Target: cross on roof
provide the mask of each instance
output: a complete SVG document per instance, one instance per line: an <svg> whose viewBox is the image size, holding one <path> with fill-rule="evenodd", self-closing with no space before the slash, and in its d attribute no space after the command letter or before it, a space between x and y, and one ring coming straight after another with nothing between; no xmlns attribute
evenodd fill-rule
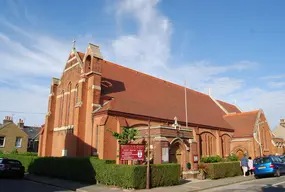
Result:
<svg viewBox="0 0 285 192"><path fill-rule="evenodd" d="M72 48L75 48L75 45L76 41L77 40L73 39L72 44Z"/></svg>

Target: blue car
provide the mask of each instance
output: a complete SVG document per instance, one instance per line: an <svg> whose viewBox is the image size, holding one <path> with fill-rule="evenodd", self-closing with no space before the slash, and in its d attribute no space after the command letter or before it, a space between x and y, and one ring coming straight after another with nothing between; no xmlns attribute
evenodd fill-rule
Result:
<svg viewBox="0 0 285 192"><path fill-rule="evenodd" d="M273 175L274 176L278 177L283 173L285 173L285 165L284 161L280 158L276 156L265 156L267 157L262 157L254 159L254 170L255 178L259 178L263 176Z"/></svg>

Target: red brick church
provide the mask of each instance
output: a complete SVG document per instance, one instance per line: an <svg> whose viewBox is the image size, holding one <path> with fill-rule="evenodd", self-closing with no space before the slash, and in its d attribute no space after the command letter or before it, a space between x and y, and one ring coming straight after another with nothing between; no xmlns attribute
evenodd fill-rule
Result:
<svg viewBox="0 0 285 192"><path fill-rule="evenodd" d="M193 162L193 155L203 156L218 155L225 157L232 153L241 156L245 153L253 157L284 152L283 140L277 143L272 134L265 116L262 110L243 112L236 106L222 101L217 100L210 95L205 94L189 89L185 91L184 87L166 81L113 63L103 59L98 46L89 43L86 53L79 52L73 47L66 62L64 70L60 79L53 78L51 83L48 108L44 128L41 133L39 152L40 156L88 156L97 155L103 159L117 159L118 143L108 130L120 132L122 126L139 129L138 143L147 140L148 123L150 123L151 137L150 149L154 163L175 162L181 163L182 167L186 170L186 162ZM187 99L188 122L186 126L185 107L185 95Z"/></svg>

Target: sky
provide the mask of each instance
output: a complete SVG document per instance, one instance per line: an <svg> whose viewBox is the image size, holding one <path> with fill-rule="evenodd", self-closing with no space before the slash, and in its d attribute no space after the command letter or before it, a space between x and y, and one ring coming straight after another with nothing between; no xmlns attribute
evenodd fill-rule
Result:
<svg viewBox="0 0 285 192"><path fill-rule="evenodd" d="M60 77L72 46L72 40L76 39L76 49L84 53L89 43L98 44L105 59L181 85L186 81L189 88L205 93L210 89L213 97L238 105L244 112L262 108L272 129L278 124L280 118L285 118L284 110L285 100L285 54L281 54L285 51L285 13L283 9L285 5L285 1L281 0L270 1L266 0L238 1L216 0L181 0L177 1L165 0L85 0L81 2L73 0L49 1L19 0L0 0L0 119L9 114L16 120L20 118L24 119L26 124L33 125L43 125L47 107L48 97L52 77ZM187 102L191 108L191 101Z"/></svg>

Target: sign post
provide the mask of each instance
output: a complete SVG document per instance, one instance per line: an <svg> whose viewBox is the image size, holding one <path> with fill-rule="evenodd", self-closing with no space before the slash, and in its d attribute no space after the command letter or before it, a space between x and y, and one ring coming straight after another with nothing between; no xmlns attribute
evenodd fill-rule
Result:
<svg viewBox="0 0 285 192"><path fill-rule="evenodd" d="M147 175L146 180L147 178L146 185L146 189L150 189L150 119L148 122L148 147L147 152L148 156L147 165Z"/></svg>

